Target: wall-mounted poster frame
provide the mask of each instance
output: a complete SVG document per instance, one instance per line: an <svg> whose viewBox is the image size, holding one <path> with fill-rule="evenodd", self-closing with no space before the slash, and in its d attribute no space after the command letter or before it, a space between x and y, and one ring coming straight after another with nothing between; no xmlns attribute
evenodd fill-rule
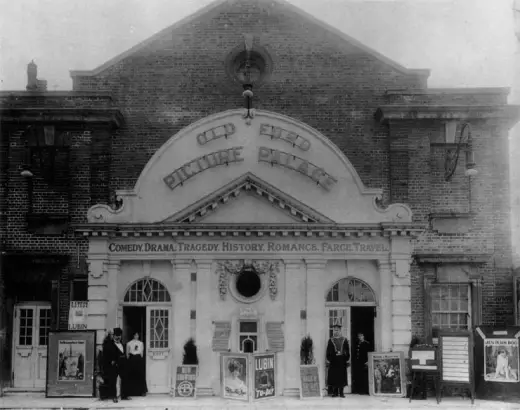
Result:
<svg viewBox="0 0 520 410"><path fill-rule="evenodd" d="M221 353L220 358L220 370L221 396L226 399L242 401L250 401L250 368L249 354L245 353Z"/></svg>
<svg viewBox="0 0 520 410"><path fill-rule="evenodd" d="M95 394L95 383L94 370L96 354L96 332L92 330L88 331L50 331L48 335L48 350L46 392L46 397L93 397Z"/></svg>
<svg viewBox="0 0 520 410"><path fill-rule="evenodd" d="M455 331L445 330L439 332L439 355L440 377L440 396L442 399L442 394L445 386L456 386L460 388L465 388L470 394L472 404L474 403L475 395L474 368L474 353L473 348L474 344L472 332L468 331Z"/></svg>
<svg viewBox="0 0 520 410"><path fill-rule="evenodd" d="M370 395L375 396L403 397L406 393L405 378L404 352L370 352L368 356L369 382L369 389Z"/></svg>
<svg viewBox="0 0 520 410"><path fill-rule="evenodd" d="M513 278L514 292L514 302L515 322L516 326L520 326L520 276L514 276Z"/></svg>

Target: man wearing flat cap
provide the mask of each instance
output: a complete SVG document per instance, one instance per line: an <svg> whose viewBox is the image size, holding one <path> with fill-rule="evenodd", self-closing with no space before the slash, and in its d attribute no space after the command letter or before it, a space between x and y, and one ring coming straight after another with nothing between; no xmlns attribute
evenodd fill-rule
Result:
<svg viewBox="0 0 520 410"><path fill-rule="evenodd" d="M344 387L348 385L347 372L347 364L350 358L349 344L347 339L341 335L341 325L336 323L333 327L333 337L328 342L326 353L326 358L329 365L328 372L327 382L333 397L345 397L343 391Z"/></svg>
<svg viewBox="0 0 520 410"><path fill-rule="evenodd" d="M112 340L107 340L103 347L104 373L108 387L107 391L107 395L112 398L114 402L118 402L119 397L123 400L130 399L125 389L126 375L126 353L125 344L122 343L122 330L119 328L114 328Z"/></svg>

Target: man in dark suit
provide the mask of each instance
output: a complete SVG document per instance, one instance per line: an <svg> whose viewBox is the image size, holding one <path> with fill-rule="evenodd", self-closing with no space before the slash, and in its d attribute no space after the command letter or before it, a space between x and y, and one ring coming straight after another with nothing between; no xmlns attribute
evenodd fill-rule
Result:
<svg viewBox="0 0 520 410"><path fill-rule="evenodd" d="M353 393L360 394L369 394L368 373L368 354L371 350L370 343L365 338L363 332L358 332L357 336L358 338L355 349L352 371L353 373Z"/></svg>
<svg viewBox="0 0 520 410"><path fill-rule="evenodd" d="M104 377L108 386L107 393L109 397L112 397L113 401L117 403L119 398L123 400L129 400L125 385L126 379L126 353L125 344L122 343L122 330L115 327L112 340L106 340L103 345Z"/></svg>

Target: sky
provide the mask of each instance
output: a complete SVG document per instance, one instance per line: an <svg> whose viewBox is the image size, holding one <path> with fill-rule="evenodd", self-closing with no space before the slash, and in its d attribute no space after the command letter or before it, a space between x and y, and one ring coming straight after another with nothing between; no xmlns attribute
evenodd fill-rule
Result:
<svg viewBox="0 0 520 410"><path fill-rule="evenodd" d="M429 87L510 87L513 82L513 62L515 43L512 0L287 0L293 4L408 68L427 68L432 70L429 82ZM26 87L26 66L33 59L38 66L38 78L48 80L48 90L70 90L72 85L68 70L91 70L195 11L209 4L213 0L0 0L0 90L20 90Z"/></svg>

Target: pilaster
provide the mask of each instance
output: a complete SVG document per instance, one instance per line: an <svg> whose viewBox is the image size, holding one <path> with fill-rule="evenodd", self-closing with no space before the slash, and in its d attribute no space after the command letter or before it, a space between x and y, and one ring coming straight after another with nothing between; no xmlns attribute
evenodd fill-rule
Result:
<svg viewBox="0 0 520 410"><path fill-rule="evenodd" d="M213 395L214 392L219 390L219 368L214 368L215 357L219 355L212 351L212 314L214 307L214 299L216 293L212 286L212 277L211 273L212 265L212 260L196 260L197 271L196 276L196 343L198 347L197 351L199 358L199 375L197 381L197 395Z"/></svg>
<svg viewBox="0 0 520 410"><path fill-rule="evenodd" d="M392 316L393 314L392 322L393 330L392 351L407 351L412 335L411 310L411 282L409 270L410 270L410 259L397 259L392 261Z"/></svg>
<svg viewBox="0 0 520 410"><path fill-rule="evenodd" d="M323 281L327 260L305 260L306 266L306 297L307 331L312 338L314 346L314 357L320 373L320 389L322 392L325 387L325 375L324 371L325 365L325 336L327 332L328 324L326 319L324 279Z"/></svg>
<svg viewBox="0 0 520 410"><path fill-rule="evenodd" d="M383 352L387 352L391 350L393 345L392 322L393 307L392 298L392 273L390 261L385 258L377 260L380 276L380 298L378 308L377 306L380 326L381 343L380 350Z"/></svg>
<svg viewBox="0 0 520 410"><path fill-rule="evenodd" d="M89 302L87 324L88 330L96 330L96 339L98 347L102 344L108 328L107 314L108 310L108 259L96 258L87 260L89 273L88 278L88 298Z"/></svg>
<svg viewBox="0 0 520 410"><path fill-rule="evenodd" d="M172 279L173 315L173 341L172 345L173 353L173 373L174 375L176 366L181 365L183 356L183 349L185 342L189 339L190 333L190 311L189 311L191 291L190 292L191 268L191 260L171 260L173 271Z"/></svg>
<svg viewBox="0 0 520 410"><path fill-rule="evenodd" d="M121 261L117 260L112 260L108 262L108 289L107 312L107 324L108 328L114 328L118 326L117 319L118 310L119 306L119 302L117 294L118 288L118 276L120 272Z"/></svg>
<svg viewBox="0 0 520 410"><path fill-rule="evenodd" d="M285 373L283 396L294 396L299 395L299 374L300 356L299 352L300 344L300 326L301 328L300 314L301 300L303 296L303 288L301 284L304 277L302 260L284 260L285 268L285 312L284 319L285 327L284 331L285 343L284 359Z"/></svg>

